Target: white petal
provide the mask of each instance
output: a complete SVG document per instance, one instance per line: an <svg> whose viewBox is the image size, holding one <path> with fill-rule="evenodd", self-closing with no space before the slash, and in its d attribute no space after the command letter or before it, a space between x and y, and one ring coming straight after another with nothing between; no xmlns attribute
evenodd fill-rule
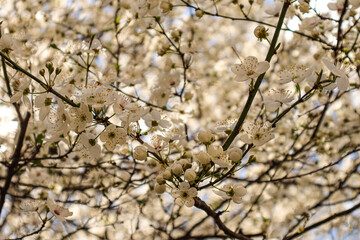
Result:
<svg viewBox="0 0 360 240"><path fill-rule="evenodd" d="M233 199L234 203L239 204L242 202L242 198L240 197L238 197L234 196Z"/></svg>
<svg viewBox="0 0 360 240"><path fill-rule="evenodd" d="M322 59L322 61L325 65L330 71L334 71L332 70L335 69L335 65L333 63L326 59Z"/></svg>
<svg viewBox="0 0 360 240"><path fill-rule="evenodd" d="M337 67L334 69L333 69L332 73L337 76L339 76L343 78L346 78L347 77L345 73L346 72L344 72Z"/></svg>
<svg viewBox="0 0 360 240"><path fill-rule="evenodd" d="M188 195L191 197L196 197L197 196L197 192L196 188L192 187L188 190Z"/></svg>
<svg viewBox="0 0 360 240"><path fill-rule="evenodd" d="M239 64L234 64L236 65L232 65L231 68L230 68L233 73L237 75L241 75L245 74L245 73L242 68L241 68Z"/></svg>
<svg viewBox="0 0 360 240"><path fill-rule="evenodd" d="M23 94L22 92L18 92L16 93L10 98L10 102L13 103L17 102L18 101L19 101Z"/></svg>
<svg viewBox="0 0 360 240"><path fill-rule="evenodd" d="M236 185L234 186L235 196L239 196L241 197L245 195L246 195L247 191L246 190L243 186L239 184L240 185Z"/></svg>
<svg viewBox="0 0 360 240"><path fill-rule="evenodd" d="M185 204L185 200L184 199L179 197L180 198L176 198L175 203L180 206L183 206Z"/></svg>
<svg viewBox="0 0 360 240"><path fill-rule="evenodd" d="M180 191L188 191L190 187L190 184L187 182L184 182L180 183L179 187Z"/></svg>
<svg viewBox="0 0 360 240"><path fill-rule="evenodd" d="M265 102L265 106L268 111L273 112L277 110L280 106L280 103L278 102L272 102L268 101L270 102Z"/></svg>
<svg viewBox="0 0 360 240"><path fill-rule="evenodd" d="M348 78L338 78L336 81L337 86L340 91L344 91L348 89L347 88L349 87L349 82Z"/></svg>
<svg viewBox="0 0 360 240"><path fill-rule="evenodd" d="M256 73L261 74L267 71L270 67L270 66L269 62L265 61L261 61L263 62L259 62L257 67L255 71Z"/></svg>
<svg viewBox="0 0 360 240"><path fill-rule="evenodd" d="M267 142L262 139L254 139L253 142L254 146L256 146L257 147L262 145L266 143Z"/></svg>
<svg viewBox="0 0 360 240"><path fill-rule="evenodd" d="M189 197L188 197L185 202L185 204L187 207L191 207L194 206L195 201L194 200L193 198Z"/></svg>
<svg viewBox="0 0 360 240"><path fill-rule="evenodd" d="M181 193L182 192L178 189L173 189L171 193L172 197L176 198L180 197Z"/></svg>
<svg viewBox="0 0 360 240"><path fill-rule="evenodd" d="M31 103L28 97L27 96L23 96L23 101L25 106L29 109L31 108Z"/></svg>
<svg viewBox="0 0 360 240"><path fill-rule="evenodd" d="M236 77L234 79L239 82L243 82L249 80L250 79L245 73L241 75L236 75Z"/></svg>
<svg viewBox="0 0 360 240"><path fill-rule="evenodd" d="M244 143L251 144L253 141L249 138L247 134L244 134L240 136L240 140L244 142Z"/></svg>
<svg viewBox="0 0 360 240"><path fill-rule="evenodd" d="M46 117L48 114L50 110L50 108L48 107L41 107L40 109L39 118L42 122Z"/></svg>

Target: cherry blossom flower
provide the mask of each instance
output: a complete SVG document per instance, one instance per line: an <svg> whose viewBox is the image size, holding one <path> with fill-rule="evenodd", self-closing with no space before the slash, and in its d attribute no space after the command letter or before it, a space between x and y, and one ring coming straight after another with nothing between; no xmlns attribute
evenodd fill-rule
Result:
<svg viewBox="0 0 360 240"><path fill-rule="evenodd" d="M325 65L331 72L333 74L336 76L336 80L335 83L339 90L341 91L345 91L349 86L349 80L345 72L346 70L347 69L341 66L336 66L328 60L326 59L322 59L322 61Z"/></svg>
<svg viewBox="0 0 360 240"><path fill-rule="evenodd" d="M22 200L20 204L20 208L24 211L37 211L40 207L44 205L44 202L39 200L32 200L24 199L26 200Z"/></svg>
<svg viewBox="0 0 360 240"><path fill-rule="evenodd" d="M180 206L186 205L187 207L191 207L195 205L194 197L198 196L197 195L197 191L195 187L190 187L190 184L187 182L182 182L179 184L179 188L175 189L172 190L171 194L175 199L176 197L175 203Z"/></svg>
<svg viewBox="0 0 360 240"><path fill-rule="evenodd" d="M213 131L218 132L229 132L235 127L237 120L235 119L227 119L225 120L224 120L217 122L215 127L212 128Z"/></svg>
<svg viewBox="0 0 360 240"><path fill-rule="evenodd" d="M229 158L228 154L225 152L221 153L221 154L217 156L212 158L212 161L216 164L221 168L230 168L232 166L231 161Z"/></svg>
<svg viewBox="0 0 360 240"><path fill-rule="evenodd" d="M264 97L264 101L263 101L267 110L271 112L275 111L285 103L286 104L287 104L293 100L293 97L290 96L292 92L288 90L281 89L277 90L275 89L271 89L267 95L267 96Z"/></svg>
<svg viewBox="0 0 360 240"><path fill-rule="evenodd" d="M115 146L119 144L121 145L125 143L127 134L125 130L122 128L117 128L116 125L110 124L112 125L107 126L104 131L100 134L100 140L103 142L105 142L105 146L107 150L111 151L114 150Z"/></svg>
<svg viewBox="0 0 360 240"><path fill-rule="evenodd" d="M360 1L358 0L349 0L349 2L352 6L353 11L354 10L360 7Z"/></svg>
<svg viewBox="0 0 360 240"><path fill-rule="evenodd" d="M136 104L131 102L131 100L125 95L120 93L117 97L116 95L116 100L114 104L113 105L113 109L115 113L120 114L124 112L122 111L129 110L133 110L136 108Z"/></svg>
<svg viewBox="0 0 360 240"><path fill-rule="evenodd" d="M79 108L71 108L70 111L71 118L70 127L75 131L79 133L85 130L87 123L89 123L93 120L93 116L89 109L87 105L82 103Z"/></svg>
<svg viewBox="0 0 360 240"><path fill-rule="evenodd" d="M312 74L313 70L312 68L306 68L305 66L301 65L291 65L289 69L286 69L279 72L280 82L282 84L287 83L291 81L298 83L302 82L304 79L308 77Z"/></svg>
<svg viewBox="0 0 360 240"><path fill-rule="evenodd" d="M11 98L10 97L10 102L13 103L14 103L18 101L22 98L23 101L26 107L27 106L29 109L31 105L28 96L27 96L30 91L29 88L31 81L29 78L23 77L15 81L15 83L13 87L15 91L15 92Z"/></svg>
<svg viewBox="0 0 360 240"><path fill-rule="evenodd" d="M271 130L271 124L270 122L260 123L261 122L251 123L247 122L246 124L245 122L243 127L245 131L245 134L241 135L240 138L242 141L248 144L253 144L256 146L260 146L264 144L274 138L274 135L270 132Z"/></svg>
<svg viewBox="0 0 360 240"><path fill-rule="evenodd" d="M47 200L47 205L50 211L55 217L61 221L66 221L65 217L68 217L73 215L72 211L71 213L67 208L64 208L56 204L53 199L49 198Z"/></svg>
<svg viewBox="0 0 360 240"><path fill-rule="evenodd" d="M3 52L8 53L14 50L16 50L18 44L18 40L13 38L10 34L1 34L0 41L0 50Z"/></svg>
<svg viewBox="0 0 360 240"><path fill-rule="evenodd" d="M97 82L96 82L84 87L83 86L81 97L80 95L80 100L84 103L90 105L95 108L100 108L106 105L110 105L114 103L116 98L116 93L115 91L104 86Z"/></svg>
<svg viewBox="0 0 360 240"><path fill-rule="evenodd" d="M277 17L278 17L281 11L282 7L283 4L280 2L276 2L275 4L271 5L271 7L265 10L265 13L272 16Z"/></svg>
<svg viewBox="0 0 360 240"><path fill-rule="evenodd" d="M50 111L50 107L52 103L52 98L50 94L48 93L44 94L42 94L37 96L35 99L35 107L40 108L39 117L39 118L42 122L46 117Z"/></svg>
<svg viewBox="0 0 360 240"><path fill-rule="evenodd" d="M245 193L247 192L243 185L239 184L232 185L228 184L226 184L220 189L222 190L213 190L213 192L221 197L226 200L228 199L232 199L236 204L240 204L242 201L242 197L247 194Z"/></svg>
<svg viewBox="0 0 360 240"><path fill-rule="evenodd" d="M150 110L149 114L148 114L143 117L141 117L145 120L145 124L149 127L154 129L164 128L162 129L169 128L171 125L171 123L163 117L161 115L159 111L154 109L150 109Z"/></svg>
<svg viewBox="0 0 360 240"><path fill-rule="evenodd" d="M85 132L80 135L79 141L82 145L80 152L82 156L85 160L89 160L98 159L100 156L101 152L101 148L99 144L97 143L96 136L88 132Z"/></svg>
<svg viewBox="0 0 360 240"><path fill-rule="evenodd" d="M149 143L144 143L144 145L149 151L154 152L158 152L163 150L167 148L168 144L168 139L161 135L157 134L155 135L153 135L151 139L151 144Z"/></svg>
<svg viewBox="0 0 360 240"><path fill-rule="evenodd" d="M250 56L246 58L245 59L242 64L236 64L232 66L231 67L231 71L235 74L236 74L235 80L242 82L245 81L256 78L260 75L265 72L269 69L270 65L267 61L258 62L258 58L251 56Z"/></svg>
<svg viewBox="0 0 360 240"><path fill-rule="evenodd" d="M327 5L330 11L331 10L336 11L340 13L343 11L345 0L339 0L336 2L331 2L327 4Z"/></svg>

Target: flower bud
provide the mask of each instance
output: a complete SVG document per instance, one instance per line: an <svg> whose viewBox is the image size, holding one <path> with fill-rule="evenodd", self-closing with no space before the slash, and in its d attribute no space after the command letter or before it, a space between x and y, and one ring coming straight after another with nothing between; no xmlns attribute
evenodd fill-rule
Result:
<svg viewBox="0 0 360 240"><path fill-rule="evenodd" d="M56 68L55 70L55 74L58 75L61 73L62 69L60 68Z"/></svg>
<svg viewBox="0 0 360 240"><path fill-rule="evenodd" d="M146 147L142 146L138 146L134 148L133 157L137 160L145 160L147 157L147 151Z"/></svg>
<svg viewBox="0 0 360 240"><path fill-rule="evenodd" d="M156 178L156 182L159 184L165 184L165 180L162 174L159 174Z"/></svg>
<svg viewBox="0 0 360 240"><path fill-rule="evenodd" d="M161 194L165 192L166 188L167 187L163 184L157 184L156 182L154 189L156 193Z"/></svg>
<svg viewBox="0 0 360 240"><path fill-rule="evenodd" d="M172 4L168 2L162 1L160 4L160 8L162 13L167 13L172 10L173 6Z"/></svg>
<svg viewBox="0 0 360 240"><path fill-rule="evenodd" d="M173 174L177 175L181 175L183 173L183 169L181 165L182 164L176 163L172 166L171 172L172 171Z"/></svg>
<svg viewBox="0 0 360 240"><path fill-rule="evenodd" d="M185 159L179 159L181 160L177 161L177 163L181 164L181 165L184 170L190 168L192 165L190 161L191 160Z"/></svg>
<svg viewBox="0 0 360 240"><path fill-rule="evenodd" d="M242 197L242 196L246 195L247 191L244 187L243 185L239 184L235 184L233 187L234 192L234 196L238 196Z"/></svg>
<svg viewBox="0 0 360 240"><path fill-rule="evenodd" d="M204 14L204 12L202 10L198 9L197 9L195 13L196 16L200 19Z"/></svg>
<svg viewBox="0 0 360 240"><path fill-rule="evenodd" d="M260 25L256 27L254 31L254 35L261 41L262 39L266 39L268 35L267 31L269 31L263 26Z"/></svg>
<svg viewBox="0 0 360 240"><path fill-rule="evenodd" d="M203 143L209 143L210 141L214 141L214 136L210 131L206 131L203 130L199 131L199 132L197 136L199 141Z"/></svg>
<svg viewBox="0 0 360 240"><path fill-rule="evenodd" d="M40 75L43 76L45 75L45 70L43 69L42 68L39 72Z"/></svg>
<svg viewBox="0 0 360 240"><path fill-rule="evenodd" d="M221 146L211 145L210 145L208 149L208 154L213 157L217 157L221 155L223 152L223 150Z"/></svg>
<svg viewBox="0 0 360 240"><path fill-rule="evenodd" d="M239 148L231 148L229 151L229 159L234 162L238 163L242 161L241 160L243 155L243 151Z"/></svg>
<svg viewBox="0 0 360 240"><path fill-rule="evenodd" d="M190 168L186 170L184 176L185 180L189 181L190 182L195 180L196 178L196 172L192 169Z"/></svg>
<svg viewBox="0 0 360 240"><path fill-rule="evenodd" d="M164 179L170 180L172 176L171 172L169 170L165 170L162 175Z"/></svg>
<svg viewBox="0 0 360 240"><path fill-rule="evenodd" d="M51 62L47 62L46 65L45 65L48 70L50 74L52 74L54 70L53 63Z"/></svg>
<svg viewBox="0 0 360 240"><path fill-rule="evenodd" d="M205 152L201 151L203 152L199 152L197 155L197 158L200 163L204 165L209 164L211 160L211 158L209 154Z"/></svg>
<svg viewBox="0 0 360 240"><path fill-rule="evenodd" d="M310 7L308 3L304 2L302 2L301 4L300 2L299 10L303 13L308 13L310 9Z"/></svg>
<svg viewBox="0 0 360 240"><path fill-rule="evenodd" d="M191 100L193 98L193 94L190 92L186 92L184 95L185 101Z"/></svg>
<svg viewBox="0 0 360 240"><path fill-rule="evenodd" d="M186 158L191 158L192 156L192 152L188 151L186 152L185 152L183 156Z"/></svg>

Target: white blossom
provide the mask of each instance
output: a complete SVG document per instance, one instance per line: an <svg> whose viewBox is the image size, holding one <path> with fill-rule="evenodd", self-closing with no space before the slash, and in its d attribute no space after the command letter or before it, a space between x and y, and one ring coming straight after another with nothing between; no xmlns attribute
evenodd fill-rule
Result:
<svg viewBox="0 0 360 240"><path fill-rule="evenodd" d="M279 72L280 82L282 84L287 83L291 81L298 83L302 82L305 78L309 77L313 71L313 69L312 68L308 68L302 65L292 65L287 69L285 69Z"/></svg>
<svg viewBox="0 0 360 240"><path fill-rule="evenodd" d="M231 71L236 75L235 80L241 82L256 78L260 75L265 72L269 69L270 65L267 61L258 62L257 58L252 56L248 56L242 63L243 64L236 64L232 66L231 67Z"/></svg>
<svg viewBox="0 0 360 240"><path fill-rule="evenodd" d="M182 182L179 184L179 188L175 189L173 189L171 193L172 197L176 198L175 203L180 206L187 205L185 206L190 207L194 206L195 200L194 202L194 197L198 196L197 195L197 191L195 187L191 187L189 183L187 182Z"/></svg>
<svg viewBox="0 0 360 240"><path fill-rule="evenodd" d="M247 192L243 185L239 184L231 185L232 184L227 184L223 186L222 186L221 190L214 190L212 191L221 197L226 200L228 199L232 199L235 203L240 204L242 201L242 197L247 194L245 193Z"/></svg>
<svg viewBox="0 0 360 240"><path fill-rule="evenodd" d="M53 199L49 198L47 200L47 205L50 211L55 217L61 221L66 221L66 219L65 218L73 215L72 211L71 213L67 208L64 208L56 204Z"/></svg>
<svg viewBox="0 0 360 240"><path fill-rule="evenodd" d="M272 88L264 98L264 101L263 101L267 110L271 112L275 111L284 104L286 104L290 103L293 99L293 97L291 97L292 92L289 90L281 89L277 90Z"/></svg>
<svg viewBox="0 0 360 240"><path fill-rule="evenodd" d="M341 91L345 91L349 86L349 80L345 72L347 68L336 66L328 60L326 59L322 59L322 61L325 65L331 72L331 73L335 75L336 77L335 83L339 90Z"/></svg>
<svg viewBox="0 0 360 240"><path fill-rule="evenodd" d="M254 123L245 122L247 123L244 123L243 128L245 130L245 134L241 135L240 138L242 141L248 144L253 144L256 146L260 146L264 144L274 138L274 135L270 132L271 130L271 123L267 122L263 123L258 122Z"/></svg>
<svg viewBox="0 0 360 240"><path fill-rule="evenodd" d="M116 125L110 124L112 125L107 126L104 131L100 134L100 140L105 143L105 145L106 149L110 151L114 150L115 146L124 144L126 141L127 132L122 128L117 128Z"/></svg>

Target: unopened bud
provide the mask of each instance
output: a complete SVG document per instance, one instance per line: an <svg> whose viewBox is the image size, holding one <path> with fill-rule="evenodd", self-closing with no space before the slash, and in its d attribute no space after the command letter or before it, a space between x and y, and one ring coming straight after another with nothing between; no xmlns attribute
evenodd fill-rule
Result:
<svg viewBox="0 0 360 240"><path fill-rule="evenodd" d="M169 180L171 179L172 175L170 171L169 170L165 170L162 175L163 175L163 178Z"/></svg>
<svg viewBox="0 0 360 240"><path fill-rule="evenodd" d="M166 188L167 187L163 184L157 184L156 182L154 189L156 193L161 194L165 192Z"/></svg>
<svg viewBox="0 0 360 240"><path fill-rule="evenodd" d="M197 154L197 158L200 163L204 165L209 164L211 160L211 158L209 154L205 152L200 152Z"/></svg>
<svg viewBox="0 0 360 240"><path fill-rule="evenodd" d="M197 136L199 141L205 144L214 141L214 135L209 131L202 130L200 131L199 132Z"/></svg>
<svg viewBox="0 0 360 240"><path fill-rule="evenodd" d="M47 68L50 74L54 71L53 63L51 62L47 62L46 64L46 68Z"/></svg>
<svg viewBox="0 0 360 240"><path fill-rule="evenodd" d="M162 174L158 175L156 178L156 182L159 184L165 184L165 180Z"/></svg>
<svg viewBox="0 0 360 240"><path fill-rule="evenodd" d="M181 175L183 173L183 169L181 165L181 164L176 163L172 166L172 170L171 168L173 174L177 175Z"/></svg>
<svg viewBox="0 0 360 240"><path fill-rule="evenodd" d="M168 2L162 1L160 4L160 8L162 13L167 13L172 10L173 6L172 4Z"/></svg>
<svg viewBox="0 0 360 240"><path fill-rule="evenodd" d="M57 75L61 73L62 69L60 68L56 68L55 71L56 76Z"/></svg>
<svg viewBox="0 0 360 240"><path fill-rule="evenodd" d="M198 9L197 9L195 13L196 16L200 19L204 14L204 12L202 10Z"/></svg>
<svg viewBox="0 0 360 240"><path fill-rule="evenodd" d="M190 182L195 180L196 178L196 173L193 169L189 168L191 169L187 169L185 172L184 176L185 180L189 181Z"/></svg>
<svg viewBox="0 0 360 240"><path fill-rule="evenodd" d="M242 157L243 155L243 151L239 148L231 148L229 151L229 159L232 161L237 163L241 162Z"/></svg>
<svg viewBox="0 0 360 240"><path fill-rule="evenodd" d="M145 160L147 157L147 151L146 147L142 146L138 146L134 148L133 157L137 160Z"/></svg>
<svg viewBox="0 0 360 240"><path fill-rule="evenodd" d="M256 27L254 31L254 35L261 41L264 39L266 39L269 34L267 32L268 30L263 26L260 25Z"/></svg>
<svg viewBox="0 0 360 240"><path fill-rule="evenodd" d="M308 13L310 9L310 7L308 3L304 2L302 2L301 4L300 2L299 10L303 13Z"/></svg>

